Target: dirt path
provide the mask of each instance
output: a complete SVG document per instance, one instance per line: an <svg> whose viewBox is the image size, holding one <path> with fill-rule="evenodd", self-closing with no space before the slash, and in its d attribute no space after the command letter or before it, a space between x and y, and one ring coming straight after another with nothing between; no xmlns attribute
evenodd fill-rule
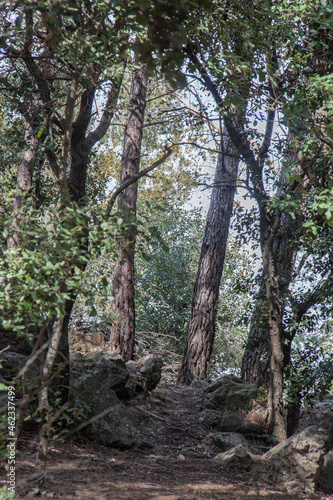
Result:
<svg viewBox="0 0 333 500"><path fill-rule="evenodd" d="M203 404L203 394L201 390L190 387L178 387L165 384L155 390L152 396L127 402L127 406L138 426L141 445L135 449L122 451L108 448L87 440L82 436L74 438L62 444L57 443L50 453L45 473L36 474L33 465L36 443L30 435L25 435L22 449L18 457L17 472L19 499L40 498L68 499L143 500L204 500L227 499L234 500L247 497L272 499L333 499L333 495L318 493L312 496L288 495L279 491L278 486L270 483L257 471L239 474L228 473L212 460L215 453L206 452L200 445L202 437L209 432L198 424L197 415ZM265 445L258 440L249 443L253 453L262 454L266 449Z"/></svg>

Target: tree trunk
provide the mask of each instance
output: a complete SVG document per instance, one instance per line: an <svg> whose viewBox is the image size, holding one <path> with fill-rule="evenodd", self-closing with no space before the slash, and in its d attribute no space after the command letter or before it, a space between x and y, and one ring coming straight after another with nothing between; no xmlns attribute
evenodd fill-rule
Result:
<svg viewBox="0 0 333 500"><path fill-rule="evenodd" d="M209 364L213 346L220 284L223 268L232 211L237 182L239 159L236 148L227 136L221 142L221 152L218 157L213 190L204 235L196 280L194 288L189 326L179 379L180 383L189 384L194 380L207 378L208 374Z"/></svg>
<svg viewBox="0 0 333 500"><path fill-rule="evenodd" d="M25 139L28 148L24 150L21 155L18 167L17 180L17 191L14 200L12 218L12 226L14 228L19 226L20 213L23 205L23 196L32 190L32 181L33 169L38 149L38 139L34 133L31 125L27 124ZM15 232L13 236L8 239L8 248L17 248L21 246L21 239L19 233Z"/></svg>
<svg viewBox="0 0 333 500"><path fill-rule="evenodd" d="M133 358L134 352L135 322L134 263L136 231L132 223L136 215L138 182L135 182L125 189L118 203L118 209L122 214L124 222L128 224L124 238L120 245L119 255L115 268L113 282L113 295L114 299L113 310L116 317L112 327L110 342L110 349L120 351L125 362ZM122 162L121 184L139 173L141 147L146 101L147 81L145 65L141 65L132 75L132 81L128 115L125 132Z"/></svg>
<svg viewBox="0 0 333 500"><path fill-rule="evenodd" d="M259 387L265 384L269 388L270 374L270 342L268 318L268 307L266 295L266 287L264 281L260 287L256 300L254 310L251 318L250 329L242 361L241 372L241 378L247 383L259 385Z"/></svg>

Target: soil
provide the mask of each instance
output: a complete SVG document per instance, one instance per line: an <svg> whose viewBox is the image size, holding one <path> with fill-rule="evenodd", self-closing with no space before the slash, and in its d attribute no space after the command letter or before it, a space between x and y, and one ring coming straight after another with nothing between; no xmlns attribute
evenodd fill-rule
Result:
<svg viewBox="0 0 333 500"><path fill-rule="evenodd" d="M256 498L277 499L333 499L333 495L320 492L309 496L290 494L280 491L278 485L270 483L263 475L258 466L249 472L228 472L212 459L218 452L205 450L201 445L202 438L209 432L198 424L197 415L203 406L204 394L201 388L177 386L164 382L151 395L131 400L125 403L139 429L140 445L130 450L119 450L106 447L89 440L83 435L73 435L67 438L63 442L57 441L49 452L46 469L37 471L34 466L37 443L37 434L23 432L16 463L17 499L45 498L76 500L80 499L131 500L199 500ZM254 454L260 455L269 449L263 440L249 440L249 445Z"/></svg>

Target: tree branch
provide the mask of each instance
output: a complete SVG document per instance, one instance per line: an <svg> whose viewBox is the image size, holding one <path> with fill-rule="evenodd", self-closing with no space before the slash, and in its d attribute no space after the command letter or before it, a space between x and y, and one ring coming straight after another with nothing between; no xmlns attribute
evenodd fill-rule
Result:
<svg viewBox="0 0 333 500"><path fill-rule="evenodd" d="M160 159L155 162L150 166L140 172L136 175L132 177L122 184L115 190L110 199L107 206L107 212L109 215L119 194L125 189L132 184L136 182L141 178L146 175L151 171L156 168L166 160L172 153L171 147L166 147L166 150L164 154Z"/></svg>
<svg viewBox="0 0 333 500"><path fill-rule="evenodd" d="M93 146L103 138L107 131L113 116L116 110L116 106L118 99L123 79L125 68L125 64L120 75L114 78L114 82L108 94L107 102L104 109L99 125L97 126L95 130L89 133L86 139L86 143L89 151L93 148Z"/></svg>

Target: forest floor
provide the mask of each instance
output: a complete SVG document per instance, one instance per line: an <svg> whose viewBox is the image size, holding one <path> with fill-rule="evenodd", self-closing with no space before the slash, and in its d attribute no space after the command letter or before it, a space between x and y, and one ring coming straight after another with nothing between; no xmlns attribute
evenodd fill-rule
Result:
<svg viewBox="0 0 333 500"><path fill-rule="evenodd" d="M161 383L150 396L134 399L125 403L139 429L141 445L130 450L118 450L105 447L82 436L72 436L63 442L57 441L49 453L46 469L36 473L34 462L36 454L37 436L32 433L23 433L16 464L17 492L17 499L44 498L86 500L96 499L117 500L210 500L224 499L235 500L247 497L272 499L333 499L333 495L320 492L309 496L281 493L277 484L273 484L264 477L260 469L240 473L224 471L212 458L219 452L208 453L200 445L202 438L209 432L197 422L197 415L203 407L204 394L202 389ZM249 441L249 445L254 454L260 455L267 451L267 446L259 440Z"/></svg>

